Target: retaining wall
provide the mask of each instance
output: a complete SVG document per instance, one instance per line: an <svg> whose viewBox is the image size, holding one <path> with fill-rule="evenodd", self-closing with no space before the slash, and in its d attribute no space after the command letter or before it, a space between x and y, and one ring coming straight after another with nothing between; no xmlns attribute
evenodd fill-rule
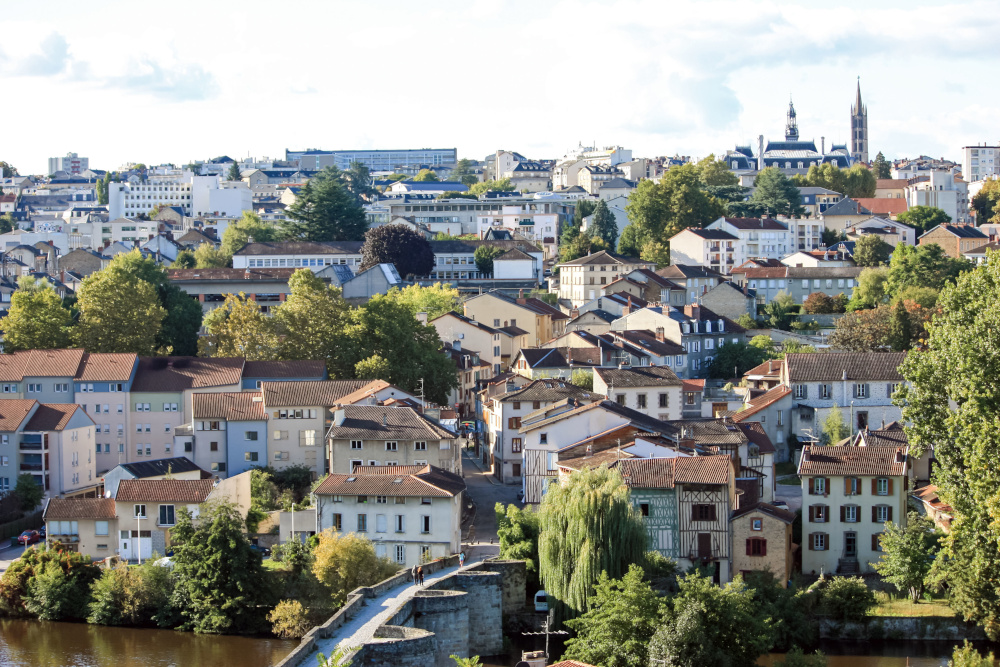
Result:
<svg viewBox="0 0 1000 667"><path fill-rule="evenodd" d="M928 617L871 617L864 623L841 623L827 619L819 620L820 638L856 640L941 640L960 641L964 639L973 640L986 640L983 628L956 618Z"/></svg>

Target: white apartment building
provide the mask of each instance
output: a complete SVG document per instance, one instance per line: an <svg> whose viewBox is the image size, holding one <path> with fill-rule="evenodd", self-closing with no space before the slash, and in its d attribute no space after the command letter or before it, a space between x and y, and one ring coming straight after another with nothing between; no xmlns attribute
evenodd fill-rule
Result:
<svg viewBox="0 0 1000 667"><path fill-rule="evenodd" d="M506 229L512 232L517 232L536 241L543 242L545 238L554 239L559 236L560 225L565 215L566 206L562 203L550 202L532 202L505 203L500 210L477 215L479 238L483 238L489 229Z"/></svg>
<svg viewBox="0 0 1000 667"><path fill-rule="evenodd" d="M560 272L559 299L569 301L573 307L577 307L602 295L602 287L637 269L656 270L656 263L646 262L638 259L616 256L604 250L559 265Z"/></svg>
<svg viewBox="0 0 1000 667"><path fill-rule="evenodd" d="M923 175L911 180L905 188L905 197L909 208L920 205L940 208L948 214L953 222L970 222L968 183L959 176L945 171L929 171Z"/></svg>
<svg viewBox="0 0 1000 667"><path fill-rule="evenodd" d="M145 182L134 183L128 182L109 184L109 215L112 219L124 217L134 217L142 213L147 213L155 207L180 207L184 215L195 217L209 215L228 217L239 217L243 212L252 209L252 196L248 185L243 182L223 182L220 176L195 176L190 171L179 175L168 175L152 178Z"/></svg>
<svg viewBox="0 0 1000 667"><path fill-rule="evenodd" d="M965 181L970 183L1000 176L1000 145L989 146L984 143L979 145L963 147L963 176Z"/></svg>
<svg viewBox="0 0 1000 667"><path fill-rule="evenodd" d="M78 154L70 152L63 157L54 157L48 159L48 173L53 174L60 171L66 172L74 175L78 175L89 169L89 158L83 157L79 157Z"/></svg>
<svg viewBox="0 0 1000 667"><path fill-rule="evenodd" d="M737 265L748 259L780 259L793 250L793 236L786 224L770 218L733 218L721 217L705 227L727 232L737 237L735 261Z"/></svg>

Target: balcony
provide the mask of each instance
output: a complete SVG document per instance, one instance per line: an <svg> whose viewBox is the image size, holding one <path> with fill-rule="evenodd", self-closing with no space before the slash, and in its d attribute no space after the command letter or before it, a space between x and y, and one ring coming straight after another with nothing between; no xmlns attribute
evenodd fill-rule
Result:
<svg viewBox="0 0 1000 667"><path fill-rule="evenodd" d="M42 450L42 442L28 442L22 441L19 446L20 451L31 451L38 452Z"/></svg>
<svg viewBox="0 0 1000 667"><path fill-rule="evenodd" d="M194 429L192 425L182 425L174 427L174 436L194 436ZM120 431L118 435L123 435Z"/></svg>
<svg viewBox="0 0 1000 667"><path fill-rule="evenodd" d="M20 463L20 472L40 472L43 470L42 463Z"/></svg>

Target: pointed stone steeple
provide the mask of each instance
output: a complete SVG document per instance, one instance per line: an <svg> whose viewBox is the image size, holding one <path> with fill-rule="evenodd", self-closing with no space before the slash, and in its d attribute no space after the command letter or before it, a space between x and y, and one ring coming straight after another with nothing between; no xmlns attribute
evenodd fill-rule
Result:
<svg viewBox="0 0 1000 667"><path fill-rule="evenodd" d="M856 100L851 110L851 154L854 161L867 163L869 160L869 154L867 118L867 110L862 101L860 86L860 77L858 77L856 96Z"/></svg>

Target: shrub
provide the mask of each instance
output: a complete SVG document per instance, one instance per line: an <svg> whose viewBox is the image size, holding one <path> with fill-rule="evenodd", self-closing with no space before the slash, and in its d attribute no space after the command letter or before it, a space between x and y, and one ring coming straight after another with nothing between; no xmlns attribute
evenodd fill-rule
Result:
<svg viewBox="0 0 1000 667"><path fill-rule="evenodd" d="M9 616L29 616L35 613L27 608L26 601L29 595L29 585L38 576L42 574L49 563L55 563L64 571L73 571L73 585L78 584L88 589L92 581L101 575L98 568L90 563L90 558L74 552L63 551L58 543L54 543L50 549L28 548L20 559L13 562L0 579L0 613ZM84 600L76 611L82 615L86 613ZM47 592L39 588L38 595Z"/></svg>
<svg viewBox="0 0 1000 667"><path fill-rule="evenodd" d="M306 634L313 626L304 607L298 600L282 600L269 614L267 618L272 624L272 631L276 636L287 639L300 638Z"/></svg>
<svg viewBox="0 0 1000 667"><path fill-rule="evenodd" d="M868 612L876 603L874 595L861 577L833 577L823 590L823 609L826 614L839 621L861 621L867 616Z"/></svg>
<svg viewBox="0 0 1000 667"><path fill-rule="evenodd" d="M26 595L24 597L24 608L30 613L42 620L56 620L79 619L85 615L90 598L90 586L98 574L96 566L86 566L73 569L64 569L58 560L49 560L37 574L28 582Z"/></svg>

